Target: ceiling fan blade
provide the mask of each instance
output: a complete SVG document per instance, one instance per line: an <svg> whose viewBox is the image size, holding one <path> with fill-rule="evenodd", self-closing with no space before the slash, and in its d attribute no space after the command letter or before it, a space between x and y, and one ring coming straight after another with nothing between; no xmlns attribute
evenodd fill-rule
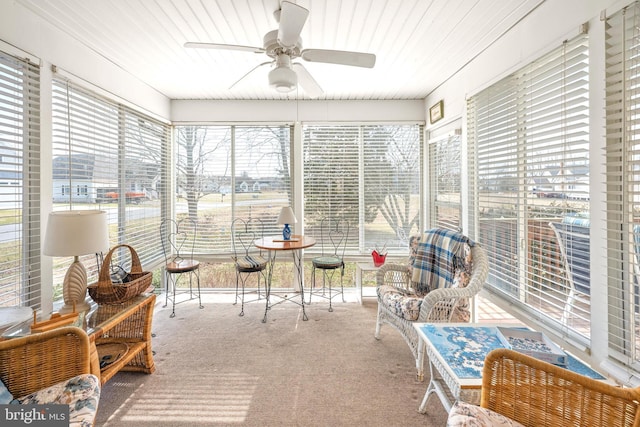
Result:
<svg viewBox="0 0 640 427"><path fill-rule="evenodd" d="M281 5L278 34L277 38L279 43L286 48L294 47L298 42L302 29L306 22L309 12L307 9L293 3L284 0Z"/></svg>
<svg viewBox="0 0 640 427"><path fill-rule="evenodd" d="M259 64L246 73L239 79L232 84L229 88L229 90L230 90L240 82L256 70L261 67L265 65L274 63L274 61L269 61Z"/></svg>
<svg viewBox="0 0 640 427"><path fill-rule="evenodd" d="M348 51L329 50L319 49L306 49L301 52L301 57L305 60L311 62L319 62L336 64L354 66L369 68L373 68L377 57L373 54Z"/></svg>
<svg viewBox="0 0 640 427"><path fill-rule="evenodd" d="M298 78L298 83L307 94L312 98L316 98L324 94L324 92L320 86L311 75L303 65L299 63L293 63L292 66Z"/></svg>
<svg viewBox="0 0 640 427"><path fill-rule="evenodd" d="M263 48L257 47L238 45L221 44L213 43L191 42L186 42L184 45L185 48L205 48L209 49L230 50L243 51L255 53L264 53L265 51Z"/></svg>

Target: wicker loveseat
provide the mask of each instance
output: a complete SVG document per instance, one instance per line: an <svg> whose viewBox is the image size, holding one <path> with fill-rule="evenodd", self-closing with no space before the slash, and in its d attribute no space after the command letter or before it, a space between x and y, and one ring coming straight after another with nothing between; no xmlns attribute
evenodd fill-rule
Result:
<svg viewBox="0 0 640 427"><path fill-rule="evenodd" d="M375 338L379 340L381 327L385 322L397 329L406 341L415 358L418 378L422 380L424 376L423 352L419 351L419 337L412 323L419 322L466 322L470 321L469 300L481 290L488 274L488 262L484 249L460 233L442 229L430 229L420 236L415 236L410 239L411 253L407 264L386 264L377 271L377 290L378 308Z"/></svg>
<svg viewBox="0 0 640 427"><path fill-rule="evenodd" d="M603 426L612 427L640 426L640 388L622 388L580 375L576 373L508 349L496 349L487 355L483 369L482 380L481 402L479 407L468 403L458 402L452 407L447 423L448 427L479 426L485 425L547 427Z"/></svg>
<svg viewBox="0 0 640 427"><path fill-rule="evenodd" d="M87 427L93 425L101 392L100 381L96 376L91 374L90 359L90 344L88 336L82 329L75 327L62 327L46 332L33 334L22 337L0 341L0 389L5 387L11 395L0 393L8 399L14 398L13 404L69 404L69 425L75 427Z"/></svg>

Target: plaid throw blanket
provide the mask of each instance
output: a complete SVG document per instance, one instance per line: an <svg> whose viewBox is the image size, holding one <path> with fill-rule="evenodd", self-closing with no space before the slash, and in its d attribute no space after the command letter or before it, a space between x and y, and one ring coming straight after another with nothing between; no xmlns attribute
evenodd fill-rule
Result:
<svg viewBox="0 0 640 427"><path fill-rule="evenodd" d="M413 266L412 280L416 285L416 291L423 295L435 289L443 287L449 287L453 284L456 271L464 267L465 252L466 246L473 246L473 242L467 237L460 233L445 229L432 229L425 232L418 245L416 257Z"/></svg>

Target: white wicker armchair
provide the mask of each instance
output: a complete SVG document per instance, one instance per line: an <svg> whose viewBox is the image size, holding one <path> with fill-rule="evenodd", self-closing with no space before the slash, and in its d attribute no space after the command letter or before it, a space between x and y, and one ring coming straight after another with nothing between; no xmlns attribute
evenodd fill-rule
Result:
<svg viewBox="0 0 640 427"><path fill-rule="evenodd" d="M456 312L456 307L465 304L481 290L488 275L488 263L485 250L476 243L471 248L472 263L469 281L466 287L443 287L433 290L422 297L416 295L417 283L411 281L411 274L407 264L386 264L377 271L377 285L378 311L375 338L380 340L380 330L383 323L387 323L397 329L406 341L416 361L417 376L420 381L424 379L423 352L419 350L419 336L412 324L418 322L442 322L461 321L452 318ZM384 285L390 285L406 294L415 295L413 299L421 302L417 319L409 320L397 314L397 309L391 308L388 302L383 301L384 297L383 293L388 291L389 287Z"/></svg>

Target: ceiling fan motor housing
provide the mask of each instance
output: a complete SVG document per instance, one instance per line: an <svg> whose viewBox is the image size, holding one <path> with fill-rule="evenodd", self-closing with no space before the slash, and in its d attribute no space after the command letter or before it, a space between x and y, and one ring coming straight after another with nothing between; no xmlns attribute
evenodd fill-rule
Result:
<svg viewBox="0 0 640 427"><path fill-rule="evenodd" d="M270 57L275 59L280 53L285 53L289 55L292 59L300 57L300 53L302 49L302 41L299 37L295 46L288 48L283 47L278 40L278 30L274 30L269 32L264 36L263 41L263 46L266 54Z"/></svg>

